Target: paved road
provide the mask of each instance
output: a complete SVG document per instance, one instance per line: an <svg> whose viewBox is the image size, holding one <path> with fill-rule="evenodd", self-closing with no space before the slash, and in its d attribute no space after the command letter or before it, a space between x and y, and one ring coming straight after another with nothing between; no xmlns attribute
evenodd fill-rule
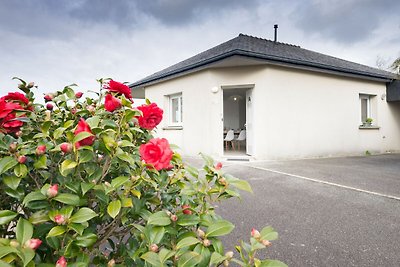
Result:
<svg viewBox="0 0 400 267"><path fill-rule="evenodd" d="M291 266L400 266L400 154L376 156L286 161L239 163L225 163L225 171L250 182L255 194L244 193L242 201L232 200L222 203L218 210L221 215L234 223L236 227L232 234L223 241L232 249L237 240L248 237L252 227L260 229L266 225L271 225L279 232L280 237L267 252L269 257L279 259ZM321 182L306 180L310 178ZM367 191L356 191L355 189Z"/></svg>

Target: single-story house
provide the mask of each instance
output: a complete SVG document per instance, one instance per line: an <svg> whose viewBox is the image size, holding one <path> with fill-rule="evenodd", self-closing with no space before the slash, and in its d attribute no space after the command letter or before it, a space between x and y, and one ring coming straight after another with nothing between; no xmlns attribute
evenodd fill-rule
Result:
<svg viewBox="0 0 400 267"><path fill-rule="evenodd" d="M180 147L183 155L197 155L202 152L221 158L234 156L243 157L250 156L255 159L278 159L354 155L400 151L400 83L395 74L374 68L304 49L298 46L241 34L237 37L147 77L130 85L134 97L150 99L164 109L164 117L157 129L157 135L166 138ZM225 134L232 128L236 135L242 130L246 129L246 138L239 151L238 144L233 148L231 143L224 144Z"/></svg>

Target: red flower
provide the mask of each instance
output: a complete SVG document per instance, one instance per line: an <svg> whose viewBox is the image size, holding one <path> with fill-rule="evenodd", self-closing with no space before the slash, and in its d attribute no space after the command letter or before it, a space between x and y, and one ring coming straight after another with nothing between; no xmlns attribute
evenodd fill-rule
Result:
<svg viewBox="0 0 400 267"><path fill-rule="evenodd" d="M190 211L190 206L188 205L182 205L182 212L187 215L191 215L192 213L191 209Z"/></svg>
<svg viewBox="0 0 400 267"><path fill-rule="evenodd" d="M215 165L215 169L218 170L220 170L222 167L223 166L221 162L219 162Z"/></svg>
<svg viewBox="0 0 400 267"><path fill-rule="evenodd" d="M147 163L153 165L156 170L167 169L172 168L172 165L170 163L173 153L168 142L166 138L153 138L146 144L142 144L140 147L140 151L141 159Z"/></svg>
<svg viewBox="0 0 400 267"><path fill-rule="evenodd" d="M61 225L65 223L65 219L63 215L59 214L54 217L54 221L59 225Z"/></svg>
<svg viewBox="0 0 400 267"><path fill-rule="evenodd" d="M138 117L138 120L140 127L150 130L154 129L161 121L163 117L163 110L158 107L155 103L152 103L148 105L142 105L137 108L138 109L142 112L142 116Z"/></svg>
<svg viewBox="0 0 400 267"><path fill-rule="evenodd" d="M8 94L2 98L4 98L4 100L14 101L18 102L23 103L26 105L30 104L29 103L29 99L25 97L26 96L18 92L17 92L8 93Z"/></svg>
<svg viewBox="0 0 400 267"><path fill-rule="evenodd" d="M34 239L30 239L25 242L25 247L31 248L31 249L35 250L41 245L42 241L40 239L36 239L32 238Z"/></svg>
<svg viewBox="0 0 400 267"><path fill-rule="evenodd" d="M23 122L18 120L17 121L17 116L13 113L9 113L7 116L2 119L0 119L0 132L9 133L15 133L19 131L21 126L23 125Z"/></svg>
<svg viewBox="0 0 400 267"><path fill-rule="evenodd" d="M23 110L23 108L20 104L6 101L5 97L1 97L0 100L0 119L5 117L10 113L16 110Z"/></svg>
<svg viewBox="0 0 400 267"><path fill-rule="evenodd" d="M74 133L75 135L75 136L82 132L85 132L92 133L90 126L89 126L83 118L81 118L76 129ZM75 142L75 147L78 148L81 146L88 146L92 145L95 139L95 136L90 136L86 138L76 143Z"/></svg>
<svg viewBox="0 0 400 267"><path fill-rule="evenodd" d="M17 159L20 164L24 164L26 162L27 158L25 155L22 155L17 158L19 159Z"/></svg>
<svg viewBox="0 0 400 267"><path fill-rule="evenodd" d="M51 198L56 196L58 193L58 184L53 184L55 185L50 186L48 190L47 191L47 196Z"/></svg>
<svg viewBox="0 0 400 267"><path fill-rule="evenodd" d="M46 146L44 145L39 145L36 149L36 154L39 155L43 155L46 151Z"/></svg>
<svg viewBox="0 0 400 267"><path fill-rule="evenodd" d="M108 85L108 90L112 92L121 93L119 94L124 94L126 98L131 99L132 97L131 93L131 89L126 85L115 81L111 80Z"/></svg>
<svg viewBox="0 0 400 267"><path fill-rule="evenodd" d="M79 99L80 98L82 97L83 93L81 92L76 92L75 95L75 97Z"/></svg>
<svg viewBox="0 0 400 267"><path fill-rule="evenodd" d="M47 102L53 100L54 96L53 94L46 94L44 97L45 101Z"/></svg>
<svg viewBox="0 0 400 267"><path fill-rule="evenodd" d="M105 98L105 102L104 106L107 111L112 112L115 110L120 108L121 106L121 100L115 97L111 94L107 94Z"/></svg>
<svg viewBox="0 0 400 267"><path fill-rule="evenodd" d="M62 256L57 260L56 265L56 267L65 267L67 266L67 262L64 256Z"/></svg>
<svg viewBox="0 0 400 267"><path fill-rule="evenodd" d="M66 154L71 152L72 150L72 145L69 143L62 143L60 146L61 151Z"/></svg>
<svg viewBox="0 0 400 267"><path fill-rule="evenodd" d="M51 110L49 111L53 110L54 106L50 103L47 103L46 105L46 109Z"/></svg>

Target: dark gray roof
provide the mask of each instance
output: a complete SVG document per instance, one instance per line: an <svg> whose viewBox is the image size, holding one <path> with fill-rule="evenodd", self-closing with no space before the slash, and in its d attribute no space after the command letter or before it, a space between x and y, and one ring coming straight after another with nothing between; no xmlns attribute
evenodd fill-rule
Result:
<svg viewBox="0 0 400 267"><path fill-rule="evenodd" d="M369 78L389 80L394 78L394 74L389 72L330 56L304 49L298 46L269 40L241 34L239 36L192 57L151 75L130 85L130 87L135 87L151 83L192 70L202 67L223 59L233 56L242 56L265 60L271 63L282 64L321 70L351 75L363 76Z"/></svg>

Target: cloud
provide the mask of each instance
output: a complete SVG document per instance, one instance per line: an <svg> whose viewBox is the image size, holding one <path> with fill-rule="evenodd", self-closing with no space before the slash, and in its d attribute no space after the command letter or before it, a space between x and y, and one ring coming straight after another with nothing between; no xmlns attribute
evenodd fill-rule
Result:
<svg viewBox="0 0 400 267"><path fill-rule="evenodd" d="M398 10L400 10L400 1L396 0L383 0L379 1L371 0L330 0L326 1L320 0L312 0L302 2L298 5L298 9L291 14L303 32L318 35L325 38L332 39L340 43L351 43L363 41L372 36L374 30L384 23L388 19L394 16L398 18Z"/></svg>

